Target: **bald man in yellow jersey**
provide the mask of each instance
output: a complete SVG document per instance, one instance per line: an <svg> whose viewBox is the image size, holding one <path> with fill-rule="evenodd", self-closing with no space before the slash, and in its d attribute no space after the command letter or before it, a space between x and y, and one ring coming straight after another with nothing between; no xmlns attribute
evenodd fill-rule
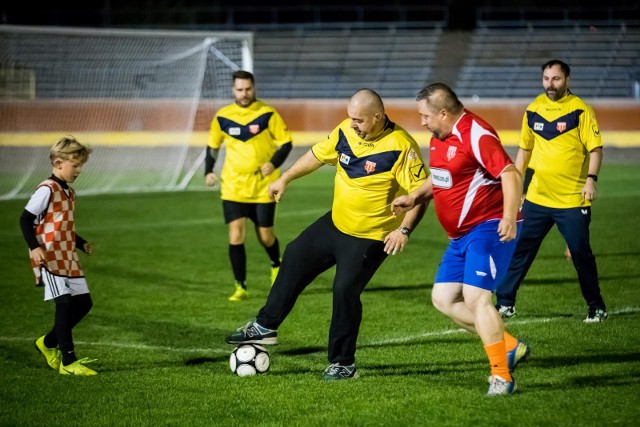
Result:
<svg viewBox="0 0 640 427"><path fill-rule="evenodd" d="M591 220L591 202L597 198L597 181L602 159L602 140L593 108L569 91L570 67L560 60L551 60L542 66L542 82L545 93L537 97L527 108L523 118L520 146L516 159L516 167L523 173L531 163L531 179L522 208L523 226L507 275L497 288L497 308L502 317L510 317L515 315L516 294L545 237L555 223L566 242L576 269L582 294L588 306L588 313L584 323L597 323L606 320L608 316L599 285L597 265L589 241L589 227Z"/></svg>
<svg viewBox="0 0 640 427"><path fill-rule="evenodd" d="M287 246L284 252L281 268L266 302L255 319L226 339L231 344L249 343L277 344L277 329L292 309L299 295L318 275L335 265L336 271L333 286L333 313L329 334L328 357L330 365L322 372L325 380L358 378L355 362L356 343L362 316L361 293L388 254L396 254L405 248L412 229L418 224L426 208L426 204L419 204L405 214L393 216L390 204L395 197L416 190L428 176L417 143L410 135L386 116L383 103L377 93L369 89L361 89L352 96L347 107L348 118L332 131L326 140L316 144L277 180L269 186L269 193L274 200L280 200L289 182L319 169L324 163L336 167L333 205L331 210L312 224Z"/></svg>
<svg viewBox="0 0 640 427"><path fill-rule="evenodd" d="M274 108L256 99L255 81L253 74L241 70L233 73L233 92L235 103L221 108L211 122L210 135L205 162L205 180L208 186L215 185L218 179L213 170L218 151L224 142L226 149L226 155L221 174L221 196L225 221L229 228L229 255L235 279L235 291L228 300L233 301L242 301L248 297L246 281L246 257L245 246L247 217L254 223L259 242L265 249L271 261L271 283L275 280L280 264L279 242L274 232L275 203L269 197L267 190L269 184L280 177L280 167L287 157L292 147L292 138L282 118Z"/></svg>

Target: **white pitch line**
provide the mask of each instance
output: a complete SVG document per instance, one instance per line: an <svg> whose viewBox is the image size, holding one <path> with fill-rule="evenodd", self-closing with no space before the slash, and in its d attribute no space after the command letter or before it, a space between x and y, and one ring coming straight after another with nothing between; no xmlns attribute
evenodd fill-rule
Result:
<svg viewBox="0 0 640 427"><path fill-rule="evenodd" d="M416 340L417 339L437 336L441 336L457 334L470 333L464 329L461 328L457 329L450 329L438 331L428 332L412 336L386 339L369 342L363 344L371 346L379 345L408 343ZM558 317L540 318L536 318L520 320L510 320L504 323L507 325L523 325L541 323L547 323L567 319L566 317L556 316ZM636 307L626 307L621 309L612 311L608 311L610 315L636 313L640 312L640 308Z"/></svg>
<svg viewBox="0 0 640 427"><path fill-rule="evenodd" d="M161 346L155 346L143 344L124 343L79 341L73 341L76 345L99 346L139 350L160 351L175 352L198 353L208 353L212 352L217 353L228 353L229 351L218 348L184 348ZM32 338L16 337L0 337L0 341L10 342L11 341L22 341L33 342L36 340Z"/></svg>
<svg viewBox="0 0 640 427"><path fill-rule="evenodd" d="M76 341L75 343L80 345L109 347L126 349L156 351L161 351L181 353L229 353L231 346L227 349L221 348L183 348L163 346L155 346L143 344L126 343L106 342ZM385 339L361 343L364 345L371 346L380 346L388 344L397 344L408 343L423 338L443 336L456 334L469 333L463 329L447 329L443 330L428 332L411 336ZM567 317L558 317L538 318L519 320L512 320L507 322L507 325L522 325L542 323L547 323L555 321L567 320ZM609 315L628 314L640 313L640 307L626 307L613 311L609 311ZM33 342L34 338L0 336L0 341L9 342Z"/></svg>
<svg viewBox="0 0 640 427"><path fill-rule="evenodd" d="M458 329L451 329L431 332L427 332L413 336L396 338L386 339L366 343L366 345L373 346L378 345L393 344L408 343L416 340L422 338L442 336L448 335L470 333L464 329L460 328ZM539 318L541 319L536 319L517 321L509 321L509 324L522 324L545 323L560 319L548 318Z"/></svg>

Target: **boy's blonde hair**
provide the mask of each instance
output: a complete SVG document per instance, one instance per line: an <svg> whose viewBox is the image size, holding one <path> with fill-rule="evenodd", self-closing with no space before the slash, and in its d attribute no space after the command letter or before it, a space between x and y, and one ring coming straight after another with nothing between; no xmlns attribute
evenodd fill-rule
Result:
<svg viewBox="0 0 640 427"><path fill-rule="evenodd" d="M69 160L78 160L83 163L87 161L89 156L93 149L84 145L78 141L72 136L68 136L63 138L62 138L51 147L50 152L50 159L52 164L54 164L56 159Z"/></svg>

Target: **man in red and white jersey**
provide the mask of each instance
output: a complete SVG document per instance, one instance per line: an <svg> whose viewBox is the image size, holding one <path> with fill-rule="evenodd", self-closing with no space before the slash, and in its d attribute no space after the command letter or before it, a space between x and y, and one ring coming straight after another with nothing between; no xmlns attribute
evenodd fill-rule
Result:
<svg viewBox="0 0 640 427"><path fill-rule="evenodd" d="M454 92L444 84L434 83L421 90L416 98L422 126L433 133L430 143L430 157L429 166L431 175L419 189L408 195L397 198L392 204L394 212L402 212L433 198L438 219L450 238L450 243L444 254L435 278L432 296L434 306L462 327L480 336L491 365L491 375L488 396L511 394L515 389L515 381L510 373L529 353L529 346L504 331L503 321L492 303L492 294L507 269L514 250L520 222L518 210L522 193L522 177L505 151L495 130L481 118L464 108Z"/></svg>

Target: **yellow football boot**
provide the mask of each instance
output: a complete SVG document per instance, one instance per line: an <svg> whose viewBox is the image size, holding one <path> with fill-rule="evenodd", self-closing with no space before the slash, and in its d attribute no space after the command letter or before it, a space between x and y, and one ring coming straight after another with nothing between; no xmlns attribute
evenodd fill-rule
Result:
<svg viewBox="0 0 640 427"><path fill-rule="evenodd" d="M44 357L48 365L53 369L57 371L60 367L61 363L61 354L59 349L55 348L49 348L45 346L44 341L45 336L42 336L35 341L35 346Z"/></svg>
<svg viewBox="0 0 640 427"><path fill-rule="evenodd" d="M247 290L240 285L241 284L236 283L235 286L235 292L230 296L228 300L233 302L237 302L242 301L247 299L249 295Z"/></svg>
<svg viewBox="0 0 640 427"><path fill-rule="evenodd" d="M97 372L92 369L84 365L87 363L91 363L97 359L82 358L66 366L61 363L59 369L59 373L63 375L67 375L90 376L97 375Z"/></svg>

